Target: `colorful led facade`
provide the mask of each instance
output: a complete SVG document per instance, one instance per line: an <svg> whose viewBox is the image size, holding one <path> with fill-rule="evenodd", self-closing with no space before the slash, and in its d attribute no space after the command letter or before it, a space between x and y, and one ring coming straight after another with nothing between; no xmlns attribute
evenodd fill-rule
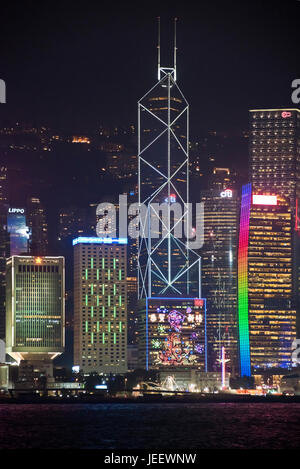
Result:
<svg viewBox="0 0 300 469"><path fill-rule="evenodd" d="M292 341L296 338L296 312L293 300L292 226L293 228L292 213L289 199L281 195L251 193L251 184L243 187L240 227L239 254L238 265L238 300L241 374L248 376L253 372L270 368L291 368ZM274 198L267 198L271 196L276 197L276 206ZM263 196L257 199L257 195Z"/></svg>
<svg viewBox="0 0 300 469"><path fill-rule="evenodd" d="M163 298L148 298L146 301L146 369L160 369L165 368L176 369L192 367L207 371L206 342L206 303L205 299L184 298Z"/></svg>
<svg viewBox="0 0 300 469"><path fill-rule="evenodd" d="M63 257L48 257L14 256L8 259L6 279L7 283L6 294L6 352L17 361L24 360L38 360L53 359L64 351L65 341L65 292L64 281L65 270Z"/></svg>
<svg viewBox="0 0 300 469"><path fill-rule="evenodd" d="M126 274L127 264L126 247L126 239L113 238L100 238L80 237L73 241L74 249L74 365L79 367L85 373L95 372L104 374L111 373L127 373L127 285Z"/></svg>
<svg viewBox="0 0 300 469"><path fill-rule="evenodd" d="M251 202L251 183L243 187L241 203L240 226L238 256L238 320L239 334L240 358L241 376L251 376L250 357L249 334L248 305L248 248L249 226L249 222Z"/></svg>

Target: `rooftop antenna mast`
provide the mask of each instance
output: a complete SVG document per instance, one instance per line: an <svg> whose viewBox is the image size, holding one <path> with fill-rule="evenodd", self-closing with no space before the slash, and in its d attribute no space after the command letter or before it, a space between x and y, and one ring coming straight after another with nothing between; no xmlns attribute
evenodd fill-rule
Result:
<svg viewBox="0 0 300 469"><path fill-rule="evenodd" d="M161 66L160 61L161 57L160 50L160 17L157 18L158 22L158 43L157 47L158 51L158 80L160 80L160 70Z"/></svg>
<svg viewBox="0 0 300 469"><path fill-rule="evenodd" d="M177 45L177 18L174 18L174 79L176 82L176 63Z"/></svg>
<svg viewBox="0 0 300 469"><path fill-rule="evenodd" d="M161 26L160 17L157 18L158 22L158 42L157 46L158 56L158 81L160 81L162 77L169 73L173 73L172 74L174 81L176 81L176 71L177 39L177 18L174 18L174 42L173 63L173 67L162 67L161 64Z"/></svg>

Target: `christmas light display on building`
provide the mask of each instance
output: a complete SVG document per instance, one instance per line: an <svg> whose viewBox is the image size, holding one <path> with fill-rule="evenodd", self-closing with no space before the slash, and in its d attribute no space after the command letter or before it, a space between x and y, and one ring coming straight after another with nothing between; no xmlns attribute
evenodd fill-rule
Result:
<svg viewBox="0 0 300 469"><path fill-rule="evenodd" d="M148 298L146 307L147 313L146 323L148 340L147 347L147 368L159 368L163 366L198 367L204 371L206 367L206 305L204 299L182 298Z"/></svg>

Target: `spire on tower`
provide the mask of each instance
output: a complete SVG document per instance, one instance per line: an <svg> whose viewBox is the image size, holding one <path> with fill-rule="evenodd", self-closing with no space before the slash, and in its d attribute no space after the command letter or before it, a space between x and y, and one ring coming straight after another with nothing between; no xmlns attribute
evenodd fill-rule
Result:
<svg viewBox="0 0 300 469"><path fill-rule="evenodd" d="M160 17L157 18L158 22L158 42L157 46L158 56L158 81L160 81L162 77L169 73L171 73L173 77L174 81L176 81L176 72L177 40L177 19L175 16L174 21L174 42L173 63L173 67L161 67L161 30Z"/></svg>

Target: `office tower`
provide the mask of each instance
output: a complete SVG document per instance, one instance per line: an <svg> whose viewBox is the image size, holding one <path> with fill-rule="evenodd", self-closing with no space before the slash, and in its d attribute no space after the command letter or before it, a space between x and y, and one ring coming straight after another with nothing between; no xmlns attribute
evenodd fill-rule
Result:
<svg viewBox="0 0 300 469"><path fill-rule="evenodd" d="M300 140L300 110L296 109L259 109L257 110L250 110L250 178L254 191L272 192L289 198L291 204L293 217L297 199L300 197L300 167L299 162Z"/></svg>
<svg viewBox="0 0 300 469"><path fill-rule="evenodd" d="M5 338L6 311L5 305L6 293L6 261L10 254L9 252L10 246L9 239L9 235L7 231L5 226L0 225L0 340Z"/></svg>
<svg viewBox="0 0 300 469"><path fill-rule="evenodd" d="M81 207L69 206L61 209L59 215L59 226L58 239L62 240L69 237L75 238L74 237L82 235L83 233L87 231L87 210Z"/></svg>
<svg viewBox="0 0 300 469"><path fill-rule="evenodd" d="M127 277L127 295L128 325L128 344L132 345L137 344L138 326L137 303L137 277Z"/></svg>
<svg viewBox="0 0 300 469"><path fill-rule="evenodd" d="M7 204L8 204L8 184L7 171L7 167L5 166L0 166L0 205Z"/></svg>
<svg viewBox="0 0 300 469"><path fill-rule="evenodd" d="M127 238L96 238L80 237L73 240L74 252L74 365L79 366L84 373L96 372L101 373L127 373L127 286L126 279L127 261L126 256Z"/></svg>
<svg viewBox="0 0 300 469"><path fill-rule="evenodd" d="M300 249L300 206L299 202L300 192L300 110L295 108L286 108L284 109L266 109L250 110L250 117L249 147L250 155L250 180L254 191L268 192L281 195L288 198L291 206L293 223L292 251L293 269L293 300L297 309L298 334L300 330L300 259L299 255Z"/></svg>
<svg viewBox="0 0 300 469"><path fill-rule="evenodd" d="M187 237L192 227L188 226L185 233L180 231L184 220L189 225L191 215L189 207L189 105L177 84L176 53L176 34L175 34L173 67L161 67L160 60L160 24L159 24L158 47L158 82L138 102L138 197L139 205L145 205L146 213L141 216L140 236L139 238L138 277L139 299L154 296L171 296L190 295L190 267L193 262L194 253L188 249Z"/></svg>
<svg viewBox="0 0 300 469"><path fill-rule="evenodd" d="M190 237L193 231L191 208L189 204L189 105L177 83L176 54L176 19L173 67L160 67L160 21L158 39L158 82L138 101L138 205L144 207L140 217L140 233L138 245L138 273L139 323L138 340L140 365L146 369L171 367L173 372L184 367L207 368L206 355L205 314L198 314L198 301L205 310L205 300L200 298L200 259L197 253L191 249Z"/></svg>
<svg viewBox="0 0 300 469"><path fill-rule="evenodd" d="M29 242L30 232L26 222L25 208L14 208L12 207L8 209L7 218L7 230L9 234L10 238L10 254L11 256L27 254L29 249Z"/></svg>
<svg viewBox="0 0 300 469"><path fill-rule="evenodd" d="M208 177L208 187L219 191L220 194L220 192L229 188L233 189L235 185L235 178L232 173L232 171L228 168L214 167L211 173Z"/></svg>
<svg viewBox="0 0 300 469"><path fill-rule="evenodd" d="M133 177L136 177L137 173L137 158L136 154L130 153L127 151L119 151L114 153L110 152L106 154L106 169L107 173L111 174L114 178L119 179L129 179Z"/></svg>
<svg viewBox="0 0 300 469"><path fill-rule="evenodd" d="M64 351L65 340L64 335L64 327L65 313L64 308L65 300L64 296L65 270L63 257L47 257L13 256L7 260L6 291L6 352L17 361L23 360L34 361L48 360L53 359Z"/></svg>
<svg viewBox="0 0 300 469"><path fill-rule="evenodd" d="M227 365L227 369L233 372L238 370L237 333L237 250L238 228L238 200L237 193L230 184L230 170L215 168L210 182L212 186L207 190L201 192L201 200L204 204L204 244L201 250L202 260L202 293L207 302L207 323L208 371L215 371L220 369L220 362L223 346L226 351L226 357L230 360Z"/></svg>
<svg viewBox="0 0 300 469"><path fill-rule="evenodd" d="M44 208L40 201L40 199L36 197L32 197L28 199L27 208L27 221L30 231L29 246L31 255L42 256L46 255L47 251L48 243L48 227Z"/></svg>
<svg viewBox="0 0 300 469"><path fill-rule="evenodd" d="M7 166L1 166L0 169L0 340L5 338L5 324L6 320L5 305L5 287L6 283L5 279L6 273L6 260L10 254L10 242L9 235L7 231L7 223L8 201L8 191Z"/></svg>
<svg viewBox="0 0 300 469"><path fill-rule="evenodd" d="M296 336L296 313L293 302L292 279L292 211L289 199L283 196L273 193L259 193L251 190L251 184L243 186L241 206L238 260L238 308L241 375L250 376L252 372L269 368L287 368L291 366L292 343Z"/></svg>

